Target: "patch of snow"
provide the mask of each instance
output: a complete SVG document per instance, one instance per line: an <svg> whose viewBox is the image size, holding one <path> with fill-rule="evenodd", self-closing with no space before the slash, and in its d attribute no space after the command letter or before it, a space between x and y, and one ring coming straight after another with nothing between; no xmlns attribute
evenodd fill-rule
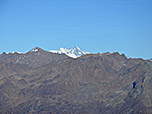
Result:
<svg viewBox="0 0 152 114"><path fill-rule="evenodd" d="M7 54L5 55L12 54L24 54L26 53L18 52L3 52L3 54Z"/></svg>
<svg viewBox="0 0 152 114"><path fill-rule="evenodd" d="M16 61L15 63L18 63L21 58L19 57Z"/></svg>
<svg viewBox="0 0 152 114"><path fill-rule="evenodd" d="M69 50L65 48L61 48L58 50L52 50L49 52L61 54L65 54L70 57L75 58L88 54L90 53L88 52L81 51L81 49L77 47L72 48L74 49L69 49Z"/></svg>
<svg viewBox="0 0 152 114"><path fill-rule="evenodd" d="M51 50L50 52L54 53L58 53L58 51L56 50Z"/></svg>
<svg viewBox="0 0 152 114"><path fill-rule="evenodd" d="M68 51L70 51L65 48L60 48L58 52L57 51L58 54L67 53Z"/></svg>
<svg viewBox="0 0 152 114"><path fill-rule="evenodd" d="M126 64L123 64L123 66L126 66Z"/></svg>
<svg viewBox="0 0 152 114"><path fill-rule="evenodd" d="M31 50L28 52L37 52L42 50L38 47L36 47Z"/></svg>
<svg viewBox="0 0 152 114"><path fill-rule="evenodd" d="M30 51L33 52L37 52L39 50L36 48L34 48Z"/></svg>

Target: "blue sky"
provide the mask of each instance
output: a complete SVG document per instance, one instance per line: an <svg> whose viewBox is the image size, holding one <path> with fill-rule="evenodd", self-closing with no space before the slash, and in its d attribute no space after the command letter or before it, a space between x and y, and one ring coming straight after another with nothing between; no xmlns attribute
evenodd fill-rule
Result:
<svg viewBox="0 0 152 114"><path fill-rule="evenodd" d="M152 1L150 0L0 0L0 53L5 52L3 51L9 52L16 51L23 52L27 51L36 46L38 46L46 50L52 50L57 49L61 47L72 48L76 46L80 47L82 50L89 51L93 53L101 52L113 52L117 51L121 53L125 53L128 57L143 58L147 59L152 57Z"/></svg>

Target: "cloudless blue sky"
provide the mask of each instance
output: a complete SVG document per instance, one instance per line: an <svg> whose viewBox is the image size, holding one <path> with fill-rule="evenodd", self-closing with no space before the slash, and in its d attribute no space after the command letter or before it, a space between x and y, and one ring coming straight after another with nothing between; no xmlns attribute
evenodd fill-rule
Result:
<svg viewBox="0 0 152 114"><path fill-rule="evenodd" d="M152 0L0 0L0 53L5 52L3 51L9 52L16 51L23 52L27 51L36 46L38 46L46 50L50 50L59 49L60 47L71 48L77 46L81 48L82 50L87 51L94 53L101 52L113 52L117 51L121 53L125 53L128 57L143 58L147 59L152 57Z"/></svg>

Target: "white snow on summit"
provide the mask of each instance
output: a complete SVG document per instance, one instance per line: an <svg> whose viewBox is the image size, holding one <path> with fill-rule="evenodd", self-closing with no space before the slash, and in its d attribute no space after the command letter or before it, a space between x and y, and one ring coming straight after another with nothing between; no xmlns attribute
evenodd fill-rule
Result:
<svg viewBox="0 0 152 114"><path fill-rule="evenodd" d="M61 48L58 50L52 50L49 52L54 53L61 54L65 54L70 57L72 58L76 58L84 55L89 54L89 52L85 52L80 49L81 48L75 47L71 49ZM27 52L22 53L16 52L7 53L5 52L2 54L17 54L15 53L20 54L26 54L30 52L31 53L40 54L36 52L40 52L44 50L40 49L42 48L36 47ZM20 59L17 60L17 61L18 62Z"/></svg>
<svg viewBox="0 0 152 114"><path fill-rule="evenodd" d="M63 54L61 53L65 54L70 57L75 58L79 57L83 55L88 54L88 52L81 51L81 49L77 47L72 48L74 49L69 49L69 50L65 48L61 48L58 50L51 50L50 52L54 53Z"/></svg>
<svg viewBox="0 0 152 114"><path fill-rule="evenodd" d="M36 47L31 50L28 52L37 52L41 50L39 47Z"/></svg>

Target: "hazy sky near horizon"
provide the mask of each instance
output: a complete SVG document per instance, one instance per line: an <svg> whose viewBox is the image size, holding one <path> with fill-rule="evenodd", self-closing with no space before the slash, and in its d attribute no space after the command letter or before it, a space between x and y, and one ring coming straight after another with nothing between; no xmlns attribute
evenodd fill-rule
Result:
<svg viewBox="0 0 152 114"><path fill-rule="evenodd" d="M128 57L143 58L147 59L152 57L152 0L0 0L0 53L5 52L3 51L9 52L16 51L23 52L27 51L36 46L38 46L46 50L50 50L59 49L60 47L71 48L76 46L80 47L80 49L94 53L103 52L113 52L117 51L121 53L125 53Z"/></svg>

